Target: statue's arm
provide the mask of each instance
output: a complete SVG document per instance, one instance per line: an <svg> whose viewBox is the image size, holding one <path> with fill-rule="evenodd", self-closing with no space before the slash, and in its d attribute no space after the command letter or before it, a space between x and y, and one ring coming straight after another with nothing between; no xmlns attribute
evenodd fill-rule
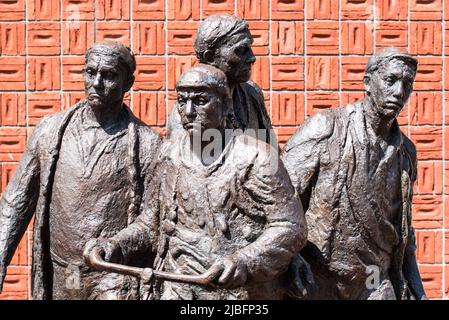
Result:
<svg viewBox="0 0 449 320"><path fill-rule="evenodd" d="M44 119L35 129L28 142L24 153L19 163L16 168L13 176L6 188L0 201L0 292L2 287L7 265L9 264L16 249L31 219L36 207L38 199L40 187L40 171L39 150L38 145L45 127L46 119Z"/></svg>
<svg viewBox="0 0 449 320"><path fill-rule="evenodd" d="M323 150L326 146L327 140L333 133L334 125L333 113L329 112L322 112L306 120L302 126L298 130L287 142L281 155L282 160L297 194L301 200L305 211L308 211L311 189L319 169L320 163L320 158Z"/></svg>
<svg viewBox="0 0 449 320"><path fill-rule="evenodd" d="M416 299L420 300L423 299L427 299L420 274L416 256L416 241L414 229L412 225L412 221L411 210L413 194L413 188L410 193L410 196L408 200L409 212L410 214L408 218L408 240L404 255L403 271L409 287ZM412 171L410 184L412 188L416 180L417 176L417 159L415 146L406 137L405 143L412 165Z"/></svg>
<svg viewBox="0 0 449 320"><path fill-rule="evenodd" d="M263 161L261 165L254 165L255 169L243 187L253 203L258 205L252 210L260 210L265 217L266 223L263 233L252 243L237 252L238 259L245 264L250 278L256 281L265 281L273 278L286 271L293 256L297 254L306 243L307 235L307 229L302 206L293 189L288 174L274 149L270 161Z"/></svg>

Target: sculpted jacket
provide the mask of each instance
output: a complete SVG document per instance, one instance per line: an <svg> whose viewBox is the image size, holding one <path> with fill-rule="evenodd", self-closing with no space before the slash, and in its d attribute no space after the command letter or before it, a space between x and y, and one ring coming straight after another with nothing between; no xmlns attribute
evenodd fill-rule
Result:
<svg viewBox="0 0 449 320"><path fill-rule="evenodd" d="M0 265L6 267L9 263L19 242L35 212L35 217L33 233L32 282L32 291L33 299L51 299L51 290L52 286L50 269L51 261L49 246L49 221L53 182L62 140L65 130L75 112L81 108L87 107L87 102L83 101L68 110L43 118L33 131L21 160L16 169L13 177L2 196L0 203ZM128 170L129 177L132 188L132 204L128 209L128 223L132 222L139 213L144 186L142 182L145 176L152 172L153 158L161 142L159 135L146 126L132 114L128 107L123 105L129 116L128 132L130 164Z"/></svg>
<svg viewBox="0 0 449 320"><path fill-rule="evenodd" d="M242 135L232 138L216 161L205 167L194 165L189 161L190 150L186 143L189 137L185 134L165 142L162 147L152 184L152 192L148 195L144 211L133 224L114 237L126 251L124 255L129 255L143 247L151 247L156 257L154 269L184 274L202 274L219 258L231 256L244 263L248 272L247 284L242 288L231 290L215 290L192 285L165 281L158 289L162 299L283 299L284 274L292 257L303 247L307 238L305 220L301 205L295 195L290 180L277 152L273 148L250 137Z"/></svg>
<svg viewBox="0 0 449 320"><path fill-rule="evenodd" d="M367 268L374 266L379 268L381 281L385 280L386 287L383 293L392 298L406 299L410 294L403 270L405 253L415 255L415 240L411 214L412 206L413 184L416 179L416 151L414 145L399 129L397 122L393 124L392 135L384 154L378 151L383 156L376 156L367 134L363 106L359 103L339 109L331 109L307 119L295 135L286 144L282 157L297 193L303 203L309 231L308 244L300 254L310 262L319 286L320 281L326 284L318 289L318 295L311 298L332 299L366 299L365 281L367 277Z"/></svg>

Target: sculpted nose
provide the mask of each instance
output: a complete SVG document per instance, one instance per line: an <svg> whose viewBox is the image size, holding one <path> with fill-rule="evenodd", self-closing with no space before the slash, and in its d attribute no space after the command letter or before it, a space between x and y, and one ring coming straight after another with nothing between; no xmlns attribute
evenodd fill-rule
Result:
<svg viewBox="0 0 449 320"><path fill-rule="evenodd" d="M402 99L404 97L404 93L405 87L403 82L398 80L394 90L394 96L399 99Z"/></svg>
<svg viewBox="0 0 449 320"><path fill-rule="evenodd" d="M95 77L93 85L94 88L101 88L102 86L102 81L100 73L97 73L95 76Z"/></svg>
<svg viewBox="0 0 449 320"><path fill-rule="evenodd" d="M196 114L195 109L193 105L191 100L187 100L186 105L185 112L187 117L190 118L195 118Z"/></svg>

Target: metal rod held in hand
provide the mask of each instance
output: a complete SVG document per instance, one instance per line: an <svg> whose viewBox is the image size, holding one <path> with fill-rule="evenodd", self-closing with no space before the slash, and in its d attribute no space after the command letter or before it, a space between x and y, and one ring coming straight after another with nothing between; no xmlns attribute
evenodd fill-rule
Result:
<svg viewBox="0 0 449 320"><path fill-rule="evenodd" d="M84 258L87 265L98 271L103 271L136 277L140 279L145 278L145 275L151 274L155 278L162 280L184 283L196 284L206 286L213 286L212 280L213 281L220 267L215 268L211 268L203 274L199 275L190 275L178 274L155 270L150 268L141 268L107 262L103 258L103 250L99 247L94 247L89 255L84 255Z"/></svg>

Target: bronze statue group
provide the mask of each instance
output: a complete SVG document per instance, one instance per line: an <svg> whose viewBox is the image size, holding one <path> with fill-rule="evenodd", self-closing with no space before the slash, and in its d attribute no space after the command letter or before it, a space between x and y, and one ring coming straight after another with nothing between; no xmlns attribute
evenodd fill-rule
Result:
<svg viewBox="0 0 449 320"><path fill-rule="evenodd" d="M130 49L117 42L96 43L87 52L83 73L86 99L65 111L43 118L33 131L21 160L0 201L0 291L9 264L17 246L33 217L32 299L374 299L426 299L416 260L414 231L412 225L412 200L417 161L414 144L401 132L396 119L411 94L417 67L416 58L397 49L388 48L372 56L367 65L364 80L365 98L342 108L327 110L308 118L280 152L259 86L249 80L252 66L256 59L251 49L253 40L246 21L231 15L222 14L209 17L200 23L194 46L199 63L182 74L176 85L177 99L167 125L167 136L163 138L139 120L123 102L124 95L133 85L136 62ZM373 283L371 271L376 270Z"/></svg>

